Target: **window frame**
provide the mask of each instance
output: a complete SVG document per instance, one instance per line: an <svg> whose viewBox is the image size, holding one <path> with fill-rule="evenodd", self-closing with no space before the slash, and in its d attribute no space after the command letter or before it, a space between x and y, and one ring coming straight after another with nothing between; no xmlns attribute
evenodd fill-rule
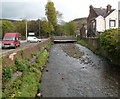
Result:
<svg viewBox="0 0 120 99"><path fill-rule="evenodd" d="M109 26L112 27L116 27L116 20L109 20ZM113 26L111 22L114 22L114 26Z"/></svg>

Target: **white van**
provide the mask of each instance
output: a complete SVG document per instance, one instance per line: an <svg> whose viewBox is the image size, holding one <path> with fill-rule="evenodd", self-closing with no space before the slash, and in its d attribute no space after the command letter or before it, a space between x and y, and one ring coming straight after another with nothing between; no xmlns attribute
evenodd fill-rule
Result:
<svg viewBox="0 0 120 99"><path fill-rule="evenodd" d="M30 42L41 42L41 39L36 38L38 37L32 36L28 36L27 41Z"/></svg>

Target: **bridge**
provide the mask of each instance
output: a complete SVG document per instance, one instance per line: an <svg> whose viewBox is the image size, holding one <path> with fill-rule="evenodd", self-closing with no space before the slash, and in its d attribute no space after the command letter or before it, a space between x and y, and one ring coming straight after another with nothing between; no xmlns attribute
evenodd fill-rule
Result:
<svg viewBox="0 0 120 99"><path fill-rule="evenodd" d="M53 42L76 42L77 41L77 37L69 36L54 36L53 38Z"/></svg>

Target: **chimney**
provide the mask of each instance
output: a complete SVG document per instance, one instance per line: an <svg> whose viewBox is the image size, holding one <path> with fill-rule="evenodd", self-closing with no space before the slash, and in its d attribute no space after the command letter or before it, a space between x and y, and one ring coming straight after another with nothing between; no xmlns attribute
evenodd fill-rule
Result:
<svg viewBox="0 0 120 99"><path fill-rule="evenodd" d="M93 6L91 4L89 7L90 10L88 11L91 13L93 9Z"/></svg>
<svg viewBox="0 0 120 99"><path fill-rule="evenodd" d="M112 6L111 5L107 5L107 13L111 11Z"/></svg>

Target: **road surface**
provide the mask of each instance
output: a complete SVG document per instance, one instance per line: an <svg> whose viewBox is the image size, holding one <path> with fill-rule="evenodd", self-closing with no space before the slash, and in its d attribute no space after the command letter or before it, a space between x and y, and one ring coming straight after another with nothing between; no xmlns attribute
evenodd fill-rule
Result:
<svg viewBox="0 0 120 99"><path fill-rule="evenodd" d="M113 66L108 62L104 59L96 55L92 52L86 48L80 45L76 44L55 44L51 49L50 55L49 62L48 62L43 74L41 83L40 92L41 93L43 97L118 97L120 90L118 87L119 87L120 75L120 67L114 66Z"/></svg>

